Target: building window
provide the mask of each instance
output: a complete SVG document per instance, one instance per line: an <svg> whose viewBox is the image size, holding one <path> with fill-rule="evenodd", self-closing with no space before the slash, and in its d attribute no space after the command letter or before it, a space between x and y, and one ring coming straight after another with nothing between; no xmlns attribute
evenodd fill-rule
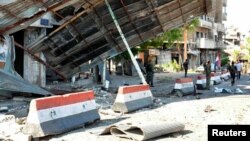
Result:
<svg viewBox="0 0 250 141"><path fill-rule="evenodd" d="M200 37L203 38L203 33L201 31Z"/></svg>
<svg viewBox="0 0 250 141"><path fill-rule="evenodd" d="M199 38L199 32L196 32L196 38Z"/></svg>

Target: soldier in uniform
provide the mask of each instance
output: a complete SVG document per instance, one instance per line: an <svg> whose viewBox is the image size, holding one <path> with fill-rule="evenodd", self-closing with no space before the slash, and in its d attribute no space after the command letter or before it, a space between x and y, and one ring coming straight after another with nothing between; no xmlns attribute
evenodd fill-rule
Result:
<svg viewBox="0 0 250 141"><path fill-rule="evenodd" d="M183 64L184 69L185 73L185 77L187 77L187 75L188 67L189 63L187 58Z"/></svg>
<svg viewBox="0 0 250 141"><path fill-rule="evenodd" d="M154 65L152 57L149 57L148 61L145 67L146 69L146 80L148 84L152 87L155 86L153 84L154 70Z"/></svg>
<svg viewBox="0 0 250 141"><path fill-rule="evenodd" d="M204 64L204 68L206 76L206 89L210 90L208 89L210 89L210 85L211 73L211 66L210 61L206 61L208 62Z"/></svg>

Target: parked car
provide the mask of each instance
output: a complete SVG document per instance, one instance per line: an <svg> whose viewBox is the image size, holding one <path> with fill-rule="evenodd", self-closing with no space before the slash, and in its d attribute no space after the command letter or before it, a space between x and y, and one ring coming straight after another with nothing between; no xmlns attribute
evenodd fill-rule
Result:
<svg viewBox="0 0 250 141"><path fill-rule="evenodd" d="M203 65L199 65L201 66L197 67L196 72L204 72L204 66ZM213 63L211 63L211 71L214 72L215 71L214 67L215 69L215 64Z"/></svg>

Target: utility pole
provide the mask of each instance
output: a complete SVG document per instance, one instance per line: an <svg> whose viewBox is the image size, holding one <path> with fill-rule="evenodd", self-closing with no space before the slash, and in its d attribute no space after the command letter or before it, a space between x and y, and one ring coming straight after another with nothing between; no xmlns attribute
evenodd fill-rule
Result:
<svg viewBox="0 0 250 141"><path fill-rule="evenodd" d="M184 53L183 60L184 62L187 58L187 35L188 37L187 32L188 32L186 28L186 25L184 25L183 37L184 39Z"/></svg>

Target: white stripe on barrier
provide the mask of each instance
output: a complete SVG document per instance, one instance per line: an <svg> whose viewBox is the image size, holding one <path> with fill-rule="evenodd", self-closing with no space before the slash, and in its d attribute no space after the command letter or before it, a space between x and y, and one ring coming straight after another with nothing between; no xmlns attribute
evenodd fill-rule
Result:
<svg viewBox="0 0 250 141"><path fill-rule="evenodd" d="M28 116L27 121L28 123L32 123L39 124L44 122L61 118L65 117L82 113L88 111L96 109L96 105L95 100L88 100L90 101L81 102L68 105L56 107L51 108L42 110L38 110L37 113L38 114L33 114L33 116Z"/></svg>
<svg viewBox="0 0 250 141"><path fill-rule="evenodd" d="M206 83L206 79L201 79L203 80L197 80L196 84L202 84Z"/></svg>
<svg viewBox="0 0 250 141"><path fill-rule="evenodd" d="M225 73L220 76L224 78L225 77L229 77L231 75L229 73Z"/></svg>
<svg viewBox="0 0 250 141"><path fill-rule="evenodd" d="M194 86L193 82L190 82L186 83L175 83L174 89L181 89L185 88L194 87Z"/></svg>
<svg viewBox="0 0 250 141"><path fill-rule="evenodd" d="M147 91L133 92L135 93L123 94L117 94L117 96L115 101L116 102L114 103L119 102L123 103L136 100L141 99L148 97L152 97L151 91L149 90L145 90Z"/></svg>
<svg viewBox="0 0 250 141"><path fill-rule="evenodd" d="M212 77L211 78L212 81L216 80L216 77L214 76Z"/></svg>
<svg viewBox="0 0 250 141"><path fill-rule="evenodd" d="M216 77L216 81L218 79L221 79L219 75L217 75Z"/></svg>

